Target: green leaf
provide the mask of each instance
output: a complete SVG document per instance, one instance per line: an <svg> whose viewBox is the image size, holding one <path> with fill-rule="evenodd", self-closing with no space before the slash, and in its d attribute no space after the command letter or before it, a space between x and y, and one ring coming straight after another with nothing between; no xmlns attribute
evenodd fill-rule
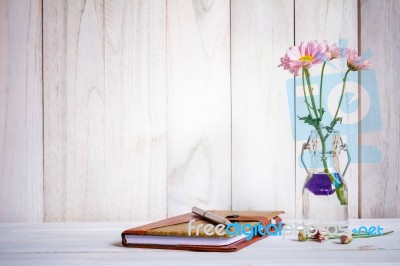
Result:
<svg viewBox="0 0 400 266"><path fill-rule="evenodd" d="M320 120L322 119L318 118L312 118L310 114L304 117L302 117L298 116L298 119L303 121L303 122L312 126L316 128L318 128Z"/></svg>

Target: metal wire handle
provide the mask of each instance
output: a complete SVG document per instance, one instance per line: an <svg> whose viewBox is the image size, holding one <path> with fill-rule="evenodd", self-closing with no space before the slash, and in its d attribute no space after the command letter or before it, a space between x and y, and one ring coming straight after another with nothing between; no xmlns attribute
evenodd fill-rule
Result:
<svg viewBox="0 0 400 266"><path fill-rule="evenodd" d="M351 162L351 157L347 144L343 143L343 141L341 137L340 138L340 143L341 141L340 149L346 152L348 159L347 163L344 170L342 174L342 177L344 177L346 173ZM301 157L301 161L308 175L310 173L309 170L306 165L304 159L304 151L310 149L310 145L309 142L310 138L308 138L307 142L302 145Z"/></svg>
<svg viewBox="0 0 400 266"><path fill-rule="evenodd" d="M309 143L310 137L309 137L306 143L303 144L301 154L301 161L308 175L310 173L309 170L306 165L304 161L304 152L305 150L309 150L310 149L310 145Z"/></svg>
<svg viewBox="0 0 400 266"><path fill-rule="evenodd" d="M340 143L341 141L340 149L346 151L346 152L348 159L346 166L342 174L342 177L344 177L348 169L349 165L351 162L351 156L349 151L348 148L347 144L343 143L343 141L341 137L340 138Z"/></svg>

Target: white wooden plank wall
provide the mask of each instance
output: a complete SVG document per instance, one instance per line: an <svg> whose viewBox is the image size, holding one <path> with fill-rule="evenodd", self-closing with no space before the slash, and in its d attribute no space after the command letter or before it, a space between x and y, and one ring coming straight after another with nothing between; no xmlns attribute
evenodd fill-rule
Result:
<svg viewBox="0 0 400 266"><path fill-rule="evenodd" d="M107 220L153 220L167 217L167 111L166 68L166 0L116 1L105 0L105 84L106 88L105 111L106 172L107 186L103 188L107 196L104 200L107 205Z"/></svg>
<svg viewBox="0 0 400 266"><path fill-rule="evenodd" d="M105 114L104 101L105 97L104 78L104 14L102 1L88 1L44 1L44 33L44 65L44 148L45 156L44 179L44 221L87 221L97 219L106 219L106 201L107 181L105 175L105 129L104 118Z"/></svg>
<svg viewBox="0 0 400 266"><path fill-rule="evenodd" d="M45 221L77 221L157 219L166 216L166 98L165 72L165 1L105 1L60 2L44 1L44 42L45 139Z"/></svg>
<svg viewBox="0 0 400 266"><path fill-rule="evenodd" d="M234 209L283 209L288 217L295 217L295 164L294 141L292 134L286 89L286 79L291 78L288 73L277 67L279 60L286 48L293 44L293 3L289 1L246 1L236 0L231 2L231 52L232 109L232 203Z"/></svg>
<svg viewBox="0 0 400 266"><path fill-rule="evenodd" d="M381 153L381 162L377 164L360 164L361 197L360 216L365 217L377 218L382 217L400 217L400 144L399 140L400 130L400 96L398 74L400 67L400 18L400 1L366 1L362 0L361 5L361 47L363 51L369 49L373 52L371 59L377 80L377 87L381 116L375 117L374 121L381 119L382 129L362 134L361 143L373 146L379 149ZM374 106L369 107L365 98L361 98L361 110L362 116ZM361 79L368 78L362 74Z"/></svg>
<svg viewBox="0 0 400 266"><path fill-rule="evenodd" d="M178 0L167 2L167 61L168 113L168 216L186 212L196 205L203 208L231 209L231 102L230 79L230 14L229 1L225 0L207 1L195 1Z"/></svg>
<svg viewBox="0 0 400 266"><path fill-rule="evenodd" d="M261 209L274 208L286 210L286 218L301 218L301 190L306 172L297 165L302 141L295 141L291 135L290 112L285 82L293 77L277 67L279 59L291 44L314 39L336 42L340 39L348 39L348 46L372 51L371 61L378 75L379 95L382 117L382 131L361 134L358 139L381 149L382 160L380 164L353 164L346 178L350 193L350 217L399 217L399 117L398 92L395 79L399 63L399 15L399 1L346 0L336 1L258 1L224 0L206 1L162 0L140 1L82 0L75 1L25 0L0 0L0 206L0 222L42 222L154 220L188 211L193 204L205 208ZM360 116L368 110L362 98ZM358 26L358 14L362 22Z"/></svg>
<svg viewBox="0 0 400 266"><path fill-rule="evenodd" d="M43 215L43 145L42 78L42 4L40 0L25 1L1 0L0 5L0 207L0 222L41 222Z"/></svg>

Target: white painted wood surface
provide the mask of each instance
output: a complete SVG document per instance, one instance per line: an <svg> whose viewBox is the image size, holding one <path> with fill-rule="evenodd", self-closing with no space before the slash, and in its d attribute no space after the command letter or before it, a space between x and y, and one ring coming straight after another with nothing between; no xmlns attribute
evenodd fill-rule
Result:
<svg viewBox="0 0 400 266"><path fill-rule="evenodd" d="M122 247L120 233L125 229L144 224L144 222L124 223L71 223L23 224L0 224L0 258L1 264L8 265L113 265L270 265L339 265L400 265L400 219L388 219L386 220L351 220L350 227L358 228L360 226L375 226L380 225L385 231L394 230L394 233L386 236L363 239L354 239L352 243L345 245L340 244L338 240L330 240L324 243L319 243L310 241L304 242L297 241L297 235L288 236L284 239L278 236L272 236L260 241L237 252L231 253L177 251L149 249L136 249Z"/></svg>
<svg viewBox="0 0 400 266"><path fill-rule="evenodd" d="M400 69L400 34L400 1L361 1L361 47L363 52L370 48L372 55L370 59L372 67L376 74L378 96L380 104L380 116L374 117L373 123L378 124L381 119L382 129L362 134L360 140L362 144L374 146L380 150L381 160L379 164L360 164L361 195L361 204L360 209L362 217L400 217L400 211L400 159L400 144L399 140L400 126L400 96L398 76L398 69ZM364 116L374 106L368 107L365 97L361 101L361 112ZM361 80L368 78L361 73Z"/></svg>
<svg viewBox="0 0 400 266"><path fill-rule="evenodd" d="M230 24L229 1L225 0L209 1L193 1L177 0L168 2L167 7L167 76L168 98L168 215L171 216L186 212L193 206L208 209L231 209L231 102L230 79Z"/></svg>
<svg viewBox="0 0 400 266"><path fill-rule="evenodd" d="M43 210L43 157L42 82L42 5L40 0L23 1L1 0L0 5L0 207L0 222L42 222Z"/></svg>
<svg viewBox="0 0 400 266"><path fill-rule="evenodd" d="M233 209L282 209L290 217L295 217L295 157L294 142L290 120L286 83L288 76L286 72L277 67L280 58L288 46L293 43L293 3L289 1L239 1L231 1L231 58L232 104L232 201ZM283 20L287 23L278 23Z"/></svg>
<svg viewBox="0 0 400 266"><path fill-rule="evenodd" d="M358 45L357 10L357 1L351 1L343 0L339 1L317 0L310 1L306 0L297 0L295 4L295 41L297 45L304 41L315 40L327 40L331 43L337 43L339 46L339 39L347 40L347 47L357 49ZM358 164L352 162L344 178L348 188L349 196L349 218L358 218ZM300 140L298 131L296 131L296 158L297 162L296 175L296 202L301 203L302 199L302 189L307 175L305 169L300 164L299 158L303 144L306 140ZM325 69L325 75L336 73L344 72L348 69L346 65L341 66L338 59L334 65L338 68L336 69L327 65ZM340 134L345 135L344 141L351 139L356 142L358 141L358 135L351 136L352 132L347 127L342 127ZM357 87L356 83L348 83L346 86L347 91L353 90L355 93L354 97L357 98ZM350 116L345 115L342 124L345 125L354 123ZM297 204L296 207L296 217L301 219L301 204ZM343 171L346 161L346 155L342 153L341 158L341 170ZM311 68L311 75L320 75L320 68ZM319 92L319 87L314 85L314 94L318 103ZM297 96L303 95L301 84L296 84L300 90L296 90ZM352 156L353 162L358 160L358 151L354 151ZM296 128L299 129L299 124L303 122L296 119ZM299 113L296 108L296 116L304 116L307 114ZM347 104L346 98L342 105ZM334 116L335 109L332 114L330 115Z"/></svg>

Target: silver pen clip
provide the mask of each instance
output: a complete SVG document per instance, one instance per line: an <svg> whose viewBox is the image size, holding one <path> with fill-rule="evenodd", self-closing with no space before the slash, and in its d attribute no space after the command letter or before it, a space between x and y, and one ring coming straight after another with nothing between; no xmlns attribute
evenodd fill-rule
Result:
<svg viewBox="0 0 400 266"><path fill-rule="evenodd" d="M225 218L209 211L205 211L197 207L193 207L191 212L202 217L214 223L227 225L231 224L231 222Z"/></svg>

